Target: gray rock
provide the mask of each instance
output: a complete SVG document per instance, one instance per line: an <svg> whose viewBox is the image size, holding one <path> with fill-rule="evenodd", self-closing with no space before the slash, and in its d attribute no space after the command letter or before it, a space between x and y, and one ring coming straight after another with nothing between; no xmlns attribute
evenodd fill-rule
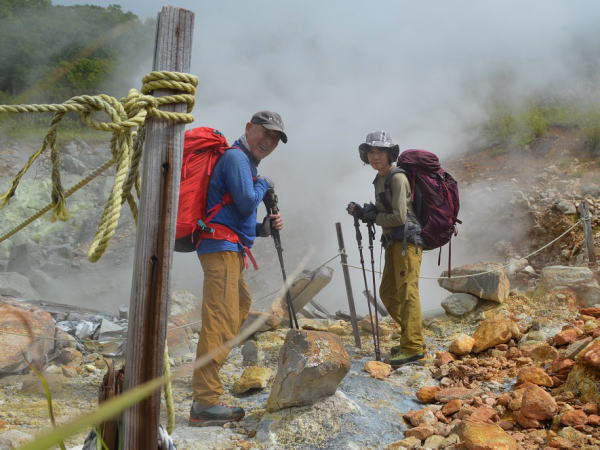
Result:
<svg viewBox="0 0 600 450"><path fill-rule="evenodd" d="M559 287L573 287L582 283L589 283L595 281L593 272L587 267L576 267L555 265L557 266L548 266L542 269L540 283L542 283L547 290Z"/></svg>
<svg viewBox="0 0 600 450"><path fill-rule="evenodd" d="M19 297L29 299L41 299L40 295L31 285L28 278L17 272L5 272L0 274L0 294L15 297Z"/></svg>
<svg viewBox="0 0 600 450"><path fill-rule="evenodd" d="M455 293L457 294L452 294L444 299L441 304L446 313L450 315L457 316L462 316L474 310L478 304L479 298L473 295L464 293Z"/></svg>
<svg viewBox="0 0 600 450"><path fill-rule="evenodd" d="M23 446L30 441L33 440L33 436L29 434L15 429L12 429L0 434L0 450L10 450L19 448Z"/></svg>
<svg viewBox="0 0 600 450"><path fill-rule="evenodd" d="M280 351L278 365L278 370L267 403L267 410L271 412L292 406L310 405L334 393L342 380L350 369L351 363L350 358L339 337L331 333L326 332L291 329L288 333L284 344Z"/></svg>
<svg viewBox="0 0 600 450"><path fill-rule="evenodd" d="M335 394L311 406L295 407L265 414L259 423L256 436L256 441L267 448L291 448L301 442L306 446L317 446L321 443L330 439L342 430L344 415L354 413L360 413L360 407L339 390Z"/></svg>
<svg viewBox="0 0 600 450"><path fill-rule="evenodd" d="M483 299L489 300L501 303L507 298L510 290L510 282L505 270L501 264L492 262L480 262L459 267L452 270L452 278L440 278L437 283L442 287L454 293L468 293ZM447 277L448 273L444 271L441 277Z"/></svg>
<svg viewBox="0 0 600 450"><path fill-rule="evenodd" d="M82 175L86 174L89 170L83 162L76 158L70 155L61 155L61 168L67 173L78 175Z"/></svg>
<svg viewBox="0 0 600 450"><path fill-rule="evenodd" d="M21 244L12 246L6 270L8 272L16 272L27 275L32 268L40 267L41 262L46 260L40 245L35 244L31 242L26 242Z"/></svg>
<svg viewBox="0 0 600 450"><path fill-rule="evenodd" d="M246 434L241 434L230 428L216 427L205 427L201 428L195 427L181 426L179 423L171 436L178 449L193 450L204 450L208 449L223 450L227 450L235 448L234 443L235 441L248 439Z"/></svg>
<svg viewBox="0 0 600 450"><path fill-rule="evenodd" d="M588 345L592 340L591 335L574 342L565 349L561 351L561 355L565 358L570 359L575 359L576 355Z"/></svg>
<svg viewBox="0 0 600 450"><path fill-rule="evenodd" d="M264 358L263 352L260 349L257 344L255 340L247 340L242 347L241 352L243 359L243 367L260 366Z"/></svg>
<svg viewBox="0 0 600 450"><path fill-rule="evenodd" d="M121 337L124 335L125 329L119 325L116 324L106 319L102 319L99 329L98 334L98 340L102 340L117 337Z"/></svg>
<svg viewBox="0 0 600 450"><path fill-rule="evenodd" d="M558 201L555 205L556 209L557 209L566 215L572 215L577 213L577 211L575 205L571 202L570 202L563 199Z"/></svg>
<svg viewBox="0 0 600 450"><path fill-rule="evenodd" d="M44 298L51 298L55 296L57 289L57 284L55 279L41 270L36 268L32 268L28 273L27 276L32 286L37 292L42 293Z"/></svg>

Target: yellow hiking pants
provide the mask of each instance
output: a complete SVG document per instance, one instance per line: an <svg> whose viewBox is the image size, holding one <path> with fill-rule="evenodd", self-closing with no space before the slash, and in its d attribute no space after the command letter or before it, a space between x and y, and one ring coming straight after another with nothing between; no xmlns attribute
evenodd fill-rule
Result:
<svg viewBox="0 0 600 450"><path fill-rule="evenodd" d="M251 296L247 285L242 273L244 267L242 253L225 251L199 255L204 274L202 314L202 327L197 348L196 358L200 357L217 348L238 334L243 323L247 317L251 303ZM193 399L205 406L212 406L219 403L219 398L223 393L223 388L219 375L219 371L229 352L228 348L214 355L208 364L195 370L192 377Z"/></svg>
<svg viewBox="0 0 600 450"><path fill-rule="evenodd" d="M412 244L407 243L406 254L402 256L403 242L395 241L385 251L385 264L379 292L382 301L390 315L401 327L401 337L400 344L401 350L410 353L419 353L425 350L425 346L422 331L422 318L418 283L419 279L422 256L422 249Z"/></svg>

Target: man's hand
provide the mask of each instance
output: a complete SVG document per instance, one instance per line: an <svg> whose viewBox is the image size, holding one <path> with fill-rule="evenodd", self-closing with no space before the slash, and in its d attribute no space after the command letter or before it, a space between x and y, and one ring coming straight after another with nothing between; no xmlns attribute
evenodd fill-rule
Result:
<svg viewBox="0 0 600 450"><path fill-rule="evenodd" d="M362 220L363 218L363 208L358 204L354 202L350 202L347 206L346 211L347 209L348 215L349 214Z"/></svg>
<svg viewBox="0 0 600 450"><path fill-rule="evenodd" d="M270 220L271 227L276 230L279 231L284 228L283 227L283 221L280 214L271 214L267 217L271 219Z"/></svg>

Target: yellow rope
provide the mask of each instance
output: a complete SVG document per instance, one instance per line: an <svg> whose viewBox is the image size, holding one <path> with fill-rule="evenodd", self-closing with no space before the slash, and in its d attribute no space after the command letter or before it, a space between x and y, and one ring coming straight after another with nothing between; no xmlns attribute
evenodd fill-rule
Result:
<svg viewBox="0 0 600 450"><path fill-rule="evenodd" d="M93 96L85 95L73 97L62 104L14 105L0 105L0 112L15 113L50 112L55 114L40 148L28 160L12 181L10 188L0 197L0 208L6 206L15 193L23 175L28 171L36 160L40 156L49 148L52 167L52 182L51 203L1 237L0 242L5 240L49 211L53 211L52 220L68 220L69 214L65 204L67 198L113 164L117 166L113 187L106 203L94 238L88 252L88 259L93 262L101 258L116 230L123 204L127 203L136 222L138 215L138 207L132 192L134 188L139 199L140 191L139 166L142 156L146 120L150 117L181 123L191 123L194 119L191 114L195 101L195 91L198 81L194 75L176 72L156 71L144 76L142 90L131 89L126 97L120 100L105 94ZM110 146L112 158L87 177L65 192L62 185L60 173L60 155L56 143L59 125L65 114L71 112L79 113L83 122L91 128L112 133ZM183 103L187 105L187 113L182 113L162 110L158 107ZM184 93L157 97L151 95L153 91L165 89L179 91ZM93 117L93 113L103 113L108 117L109 121L100 121Z"/></svg>

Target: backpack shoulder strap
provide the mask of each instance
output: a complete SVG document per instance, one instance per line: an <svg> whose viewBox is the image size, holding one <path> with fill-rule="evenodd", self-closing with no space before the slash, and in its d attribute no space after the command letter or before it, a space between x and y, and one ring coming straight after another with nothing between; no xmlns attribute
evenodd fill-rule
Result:
<svg viewBox="0 0 600 450"><path fill-rule="evenodd" d="M384 188L386 192L389 192L391 184L391 179L392 181L393 176L399 173L406 173L405 170L394 166L386 176L384 182Z"/></svg>

